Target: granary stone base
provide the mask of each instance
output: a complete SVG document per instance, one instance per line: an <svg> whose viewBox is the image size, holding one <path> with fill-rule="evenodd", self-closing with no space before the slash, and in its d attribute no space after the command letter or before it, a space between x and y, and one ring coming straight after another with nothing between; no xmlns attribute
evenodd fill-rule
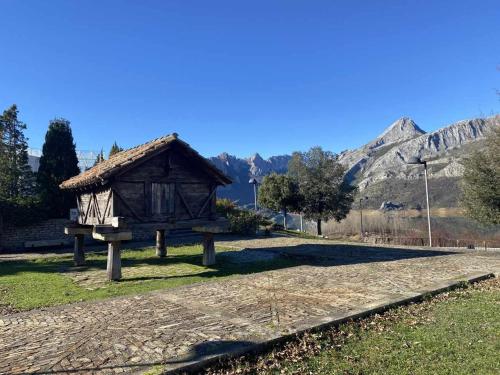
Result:
<svg viewBox="0 0 500 375"><path fill-rule="evenodd" d="M160 257L166 257L167 255L167 251L165 239L165 229L161 229L156 231L156 255Z"/></svg>
<svg viewBox="0 0 500 375"><path fill-rule="evenodd" d="M120 241L113 241L108 244L107 270L107 275L108 279L112 281L116 281L120 280L122 276L121 269L121 252L120 245L121 245Z"/></svg>
<svg viewBox="0 0 500 375"><path fill-rule="evenodd" d="M203 265L207 266L214 265L216 262L216 257L214 241L214 237L213 233L203 233Z"/></svg>
<svg viewBox="0 0 500 375"><path fill-rule="evenodd" d="M82 234L76 234L74 237L74 262L75 266L80 266L84 265L85 261L84 248L83 249L84 239L84 235Z"/></svg>

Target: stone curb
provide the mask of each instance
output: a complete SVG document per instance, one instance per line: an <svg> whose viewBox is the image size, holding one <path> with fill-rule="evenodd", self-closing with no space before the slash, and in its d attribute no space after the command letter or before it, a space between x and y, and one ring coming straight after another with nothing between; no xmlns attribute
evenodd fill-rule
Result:
<svg viewBox="0 0 500 375"><path fill-rule="evenodd" d="M428 296L433 296L459 287L465 282L470 284L492 278L499 277L498 273L477 273L465 276L448 281L435 284L432 288L426 288L394 298L388 298L387 300L352 311L348 315L342 314L327 316L322 317L303 322L292 331L282 335L277 335L267 340L257 340L250 344L245 345L241 345L222 354L210 355L198 360L182 362L182 357L172 358L162 365L167 367L161 373L164 375L170 375L182 373L194 374L201 370L222 360L226 360L246 354L250 354L254 355L259 354L271 348L277 344L285 342L305 332L318 331L331 327L335 327L352 320L368 317L377 313L381 313L396 307L422 301ZM167 364L170 362L179 362L175 364Z"/></svg>

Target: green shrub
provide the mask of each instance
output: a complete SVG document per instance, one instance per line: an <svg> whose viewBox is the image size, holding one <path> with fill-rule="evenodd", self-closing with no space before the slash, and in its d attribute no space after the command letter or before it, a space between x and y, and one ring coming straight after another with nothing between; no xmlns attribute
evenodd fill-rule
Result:
<svg viewBox="0 0 500 375"><path fill-rule="evenodd" d="M46 210L42 209L39 203L35 198L30 197L28 198L21 198L13 200L4 200L0 201L0 213L3 224L10 224L16 226L30 225L43 220L48 217Z"/></svg>
<svg viewBox="0 0 500 375"><path fill-rule="evenodd" d="M216 200L216 209L218 216L228 218L231 233L246 235L254 235L259 227L260 226L269 226L273 223L271 221L258 214L253 211L245 210L238 207L232 200L224 198Z"/></svg>
<svg viewBox="0 0 500 375"><path fill-rule="evenodd" d="M233 215L241 210L237 209L237 205L232 200L225 198L223 199L217 199L216 204L216 211L218 215L227 218L230 216L228 215Z"/></svg>
<svg viewBox="0 0 500 375"><path fill-rule="evenodd" d="M230 228L231 233L246 235L252 235L256 233L258 227L262 220L261 216L250 211L242 210L237 210L228 216Z"/></svg>
<svg viewBox="0 0 500 375"><path fill-rule="evenodd" d="M271 226L271 230L276 231L280 231L284 230L284 226L281 224L273 222Z"/></svg>

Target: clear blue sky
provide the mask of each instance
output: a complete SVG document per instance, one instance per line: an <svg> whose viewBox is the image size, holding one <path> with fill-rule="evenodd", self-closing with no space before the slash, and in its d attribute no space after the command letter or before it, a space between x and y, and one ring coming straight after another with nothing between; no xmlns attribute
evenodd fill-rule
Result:
<svg viewBox="0 0 500 375"><path fill-rule="evenodd" d="M224 151L244 157L257 151L266 156L306 149L317 144L336 152L363 144L374 137L400 116L411 116L423 129L432 130L454 121L499 112L500 103L494 89L500 89L500 4L499 0L449 1L391 1L385 0L347 1L235 1L173 1L55 1L0 0L0 108L18 104L32 147L41 147L49 119L63 116L71 121L78 149L107 150L115 140L122 146L129 147L174 131L207 157Z"/></svg>

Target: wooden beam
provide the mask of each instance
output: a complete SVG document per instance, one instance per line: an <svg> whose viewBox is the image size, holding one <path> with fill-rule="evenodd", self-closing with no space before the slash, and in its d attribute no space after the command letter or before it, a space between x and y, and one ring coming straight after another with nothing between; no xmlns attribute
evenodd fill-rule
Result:
<svg viewBox="0 0 500 375"><path fill-rule="evenodd" d="M107 212L109 204L111 199L112 193L111 188L108 193L108 195L105 207L103 213L102 221L99 223L104 224L105 219Z"/></svg>
<svg viewBox="0 0 500 375"><path fill-rule="evenodd" d="M78 226L69 226L64 228L64 233L67 235L78 235L80 234L85 235L83 234L91 235L93 230L92 226L86 226L80 225Z"/></svg>
<svg viewBox="0 0 500 375"><path fill-rule="evenodd" d="M95 192L93 192L94 202L94 207L96 214L97 219L97 223L102 224L101 219L101 214L99 206L99 202L97 198L97 196Z"/></svg>
<svg viewBox="0 0 500 375"><path fill-rule="evenodd" d="M216 191L216 190L217 189L213 188L209 195L204 202L197 215L196 218L199 218L206 207L211 201L212 198Z"/></svg>
<svg viewBox="0 0 500 375"><path fill-rule="evenodd" d="M81 215L83 215L83 211L84 209L83 204L80 198L80 196L78 193L76 196L78 211L78 213L77 224L78 222L79 224Z"/></svg>
<svg viewBox="0 0 500 375"><path fill-rule="evenodd" d="M142 222L144 221L127 203L123 198L118 192L117 190L113 190L113 192L120 200L127 210L137 219Z"/></svg>
<svg viewBox="0 0 500 375"><path fill-rule="evenodd" d="M83 208L82 205L81 198L80 200L80 195L77 194L76 201L77 199L77 204L79 213L81 213Z"/></svg>
<svg viewBox="0 0 500 375"><path fill-rule="evenodd" d="M87 206L86 212L84 218L84 223L82 224L86 224L87 222L87 220L91 204L92 196L90 196Z"/></svg>
<svg viewBox="0 0 500 375"><path fill-rule="evenodd" d="M108 207L107 217L108 216L113 216L112 210L114 205L113 204L113 192L110 188L110 200L111 204Z"/></svg>
<svg viewBox="0 0 500 375"><path fill-rule="evenodd" d="M191 219L176 221L177 222L171 224L169 229L171 230L180 229L184 229L188 228L191 229L194 227L209 225L217 226L223 222L225 220L213 220L205 218L201 218L203 219Z"/></svg>
<svg viewBox="0 0 500 375"><path fill-rule="evenodd" d="M134 229L138 229L146 231L153 231L161 229L169 231L170 229L175 227L175 223L165 222L144 222L142 223L134 223L133 226Z"/></svg>
<svg viewBox="0 0 500 375"><path fill-rule="evenodd" d="M131 231L114 232L104 233L98 233L94 231L92 234L92 237L97 240L104 241L115 241L130 240L133 238L132 233Z"/></svg>
<svg viewBox="0 0 500 375"><path fill-rule="evenodd" d="M180 185L181 184L176 184L175 189L187 211L191 219L195 218L190 208L181 192L179 187Z"/></svg>

